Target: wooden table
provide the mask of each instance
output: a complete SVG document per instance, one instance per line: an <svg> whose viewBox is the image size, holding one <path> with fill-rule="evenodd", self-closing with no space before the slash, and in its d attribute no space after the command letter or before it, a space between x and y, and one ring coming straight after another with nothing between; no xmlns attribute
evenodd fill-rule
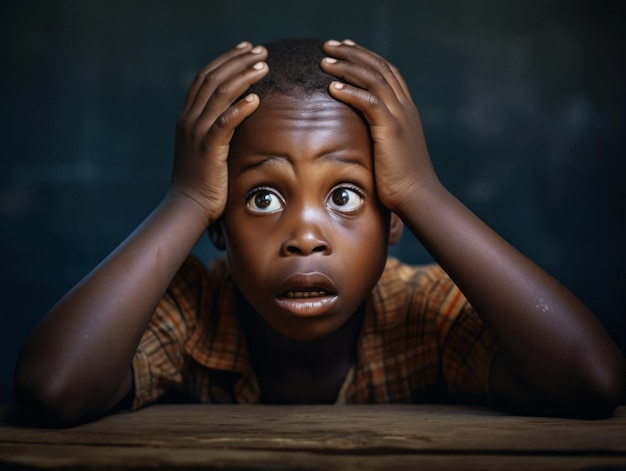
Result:
<svg viewBox="0 0 626 471"><path fill-rule="evenodd" d="M478 407L429 405L357 406L263 406L157 405L132 413L120 413L82 426L59 430L8 426L6 419L7 408L0 409L0 469L153 469L159 466L172 469L279 469L325 470L346 469L363 471L373 469L626 469L626 407L619 408L614 417L599 421L590 421L513 416Z"/></svg>

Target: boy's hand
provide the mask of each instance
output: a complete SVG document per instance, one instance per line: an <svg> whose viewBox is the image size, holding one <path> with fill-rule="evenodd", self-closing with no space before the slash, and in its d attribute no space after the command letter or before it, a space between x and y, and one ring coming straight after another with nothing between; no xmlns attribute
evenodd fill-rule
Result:
<svg viewBox="0 0 626 471"><path fill-rule="evenodd" d="M374 154L375 176L378 195L381 201L387 208L397 212L404 203L415 197L416 191L439 183L429 157L418 111L411 98L407 85L397 69L381 57L349 40L341 42L332 40L326 42L322 48L329 57L322 61L322 68L328 73L336 76L345 82L333 82L329 89L332 96L360 110L368 121L374 145Z"/></svg>
<svg viewBox="0 0 626 471"><path fill-rule="evenodd" d="M253 48L249 42L243 42L238 46L219 56L198 73L188 92L180 115L177 122L175 160L171 188L172 192L183 195L198 203L206 215L210 224L220 217L225 207L227 196L227 160L230 141L235 129L247 117L257 109L260 103L258 96L252 94L234 103L253 83L261 79L268 71L268 65L264 61L267 56L267 50L260 46Z"/></svg>

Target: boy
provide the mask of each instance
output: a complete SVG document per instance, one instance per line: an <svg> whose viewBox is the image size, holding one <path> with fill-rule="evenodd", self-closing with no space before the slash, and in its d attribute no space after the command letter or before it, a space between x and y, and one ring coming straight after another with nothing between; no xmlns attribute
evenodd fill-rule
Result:
<svg viewBox="0 0 626 471"><path fill-rule="evenodd" d="M287 40L253 48L247 41L214 60L198 74L188 93L177 126L175 162L170 192L153 213L129 238L56 305L25 344L16 368L15 387L19 406L53 423L69 424L92 419L130 400L135 408L166 397L205 402L316 403L369 403L488 399L530 412L593 417L609 416L623 392L624 366L620 351L587 308L557 282L491 231L441 185L431 165L418 114L399 71L380 57L350 41ZM437 260L439 266L409 267L387 257L387 245L399 239L403 221ZM226 249L227 260L208 271L187 254L208 227L215 245Z"/></svg>

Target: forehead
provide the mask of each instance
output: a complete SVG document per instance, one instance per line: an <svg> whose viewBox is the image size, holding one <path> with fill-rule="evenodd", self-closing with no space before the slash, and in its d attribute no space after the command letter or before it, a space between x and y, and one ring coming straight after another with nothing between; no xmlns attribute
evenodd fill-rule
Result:
<svg viewBox="0 0 626 471"><path fill-rule="evenodd" d="M260 106L236 131L231 144L231 157L242 156L254 153L280 155L297 153L302 154L321 154L337 152L346 152L364 154L369 158L371 149L369 130L361 115L347 105L336 100L328 95L319 93L310 96L296 97L275 94L262 98Z"/></svg>

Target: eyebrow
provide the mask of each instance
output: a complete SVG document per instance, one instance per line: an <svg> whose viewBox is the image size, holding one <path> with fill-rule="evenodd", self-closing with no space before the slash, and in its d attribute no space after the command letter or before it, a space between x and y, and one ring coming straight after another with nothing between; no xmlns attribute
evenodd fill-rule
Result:
<svg viewBox="0 0 626 471"><path fill-rule="evenodd" d="M243 167L238 173L240 175L244 173L268 166L270 166L283 161L289 162L292 160L286 155L266 155L263 159L249 164ZM360 159L347 156L339 155L335 153L329 153L320 156L316 161L335 162L344 165L355 165L370 171L371 169L366 166Z"/></svg>

